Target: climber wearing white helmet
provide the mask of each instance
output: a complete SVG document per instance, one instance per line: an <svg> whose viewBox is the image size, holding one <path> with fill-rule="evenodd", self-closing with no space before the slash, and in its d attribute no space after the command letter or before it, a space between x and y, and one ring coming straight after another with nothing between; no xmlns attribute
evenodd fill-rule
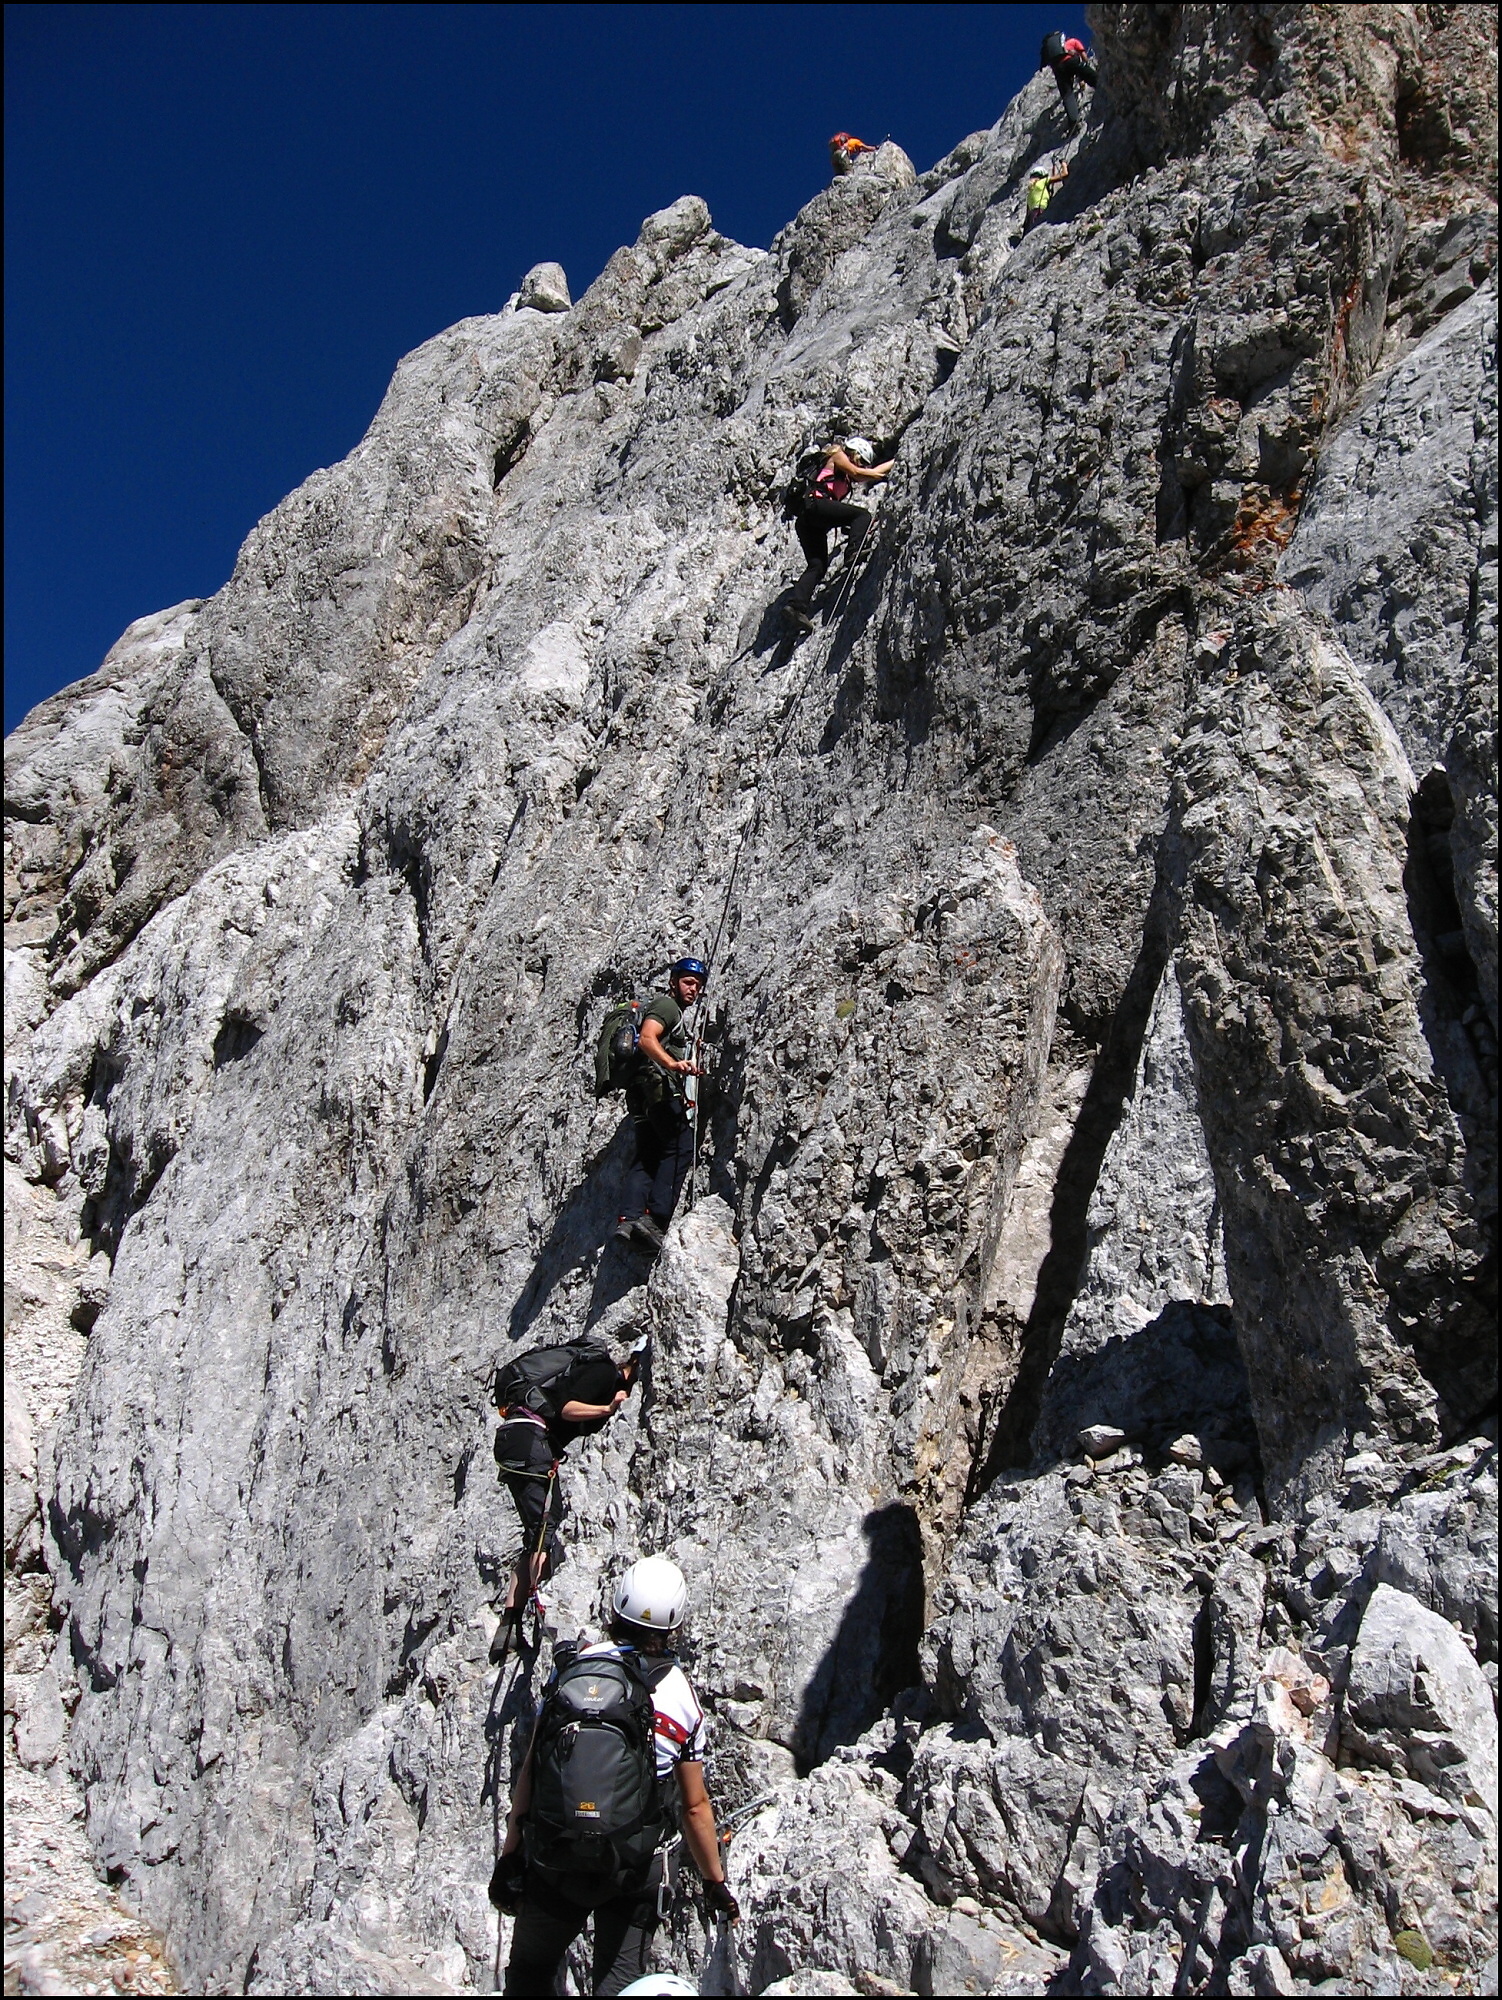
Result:
<svg viewBox="0 0 1502 2000"><path fill-rule="evenodd" d="M810 611L815 591L829 568L828 536L833 527L847 530L846 563L852 562L872 521L869 511L848 501L855 482L876 482L888 476L894 460L875 465L875 446L865 437L854 436L820 454L818 466L806 483L795 479L790 512L807 564L784 611L788 622L799 631L813 631Z"/></svg>
<svg viewBox="0 0 1502 2000"><path fill-rule="evenodd" d="M1051 168L1047 162L1039 162L1030 171L1025 198L1025 215L1023 234L1027 233L1044 221L1054 191L1068 176L1068 163L1061 160Z"/></svg>
<svg viewBox="0 0 1502 2000"><path fill-rule="evenodd" d="M508 1994L550 1993L570 1947L594 1915L594 1993L613 1996L647 1975L652 1938L666 1914L679 1835L702 1878L711 1915L737 1921L740 1909L726 1882L713 1811L703 1779L704 1715L696 1695L672 1653L687 1610L687 1586L679 1568L664 1558L649 1556L631 1565L614 1590L609 1642L579 1648L560 1647L515 1789L507 1830L489 1889L493 1904L517 1917L503 1989Z"/></svg>

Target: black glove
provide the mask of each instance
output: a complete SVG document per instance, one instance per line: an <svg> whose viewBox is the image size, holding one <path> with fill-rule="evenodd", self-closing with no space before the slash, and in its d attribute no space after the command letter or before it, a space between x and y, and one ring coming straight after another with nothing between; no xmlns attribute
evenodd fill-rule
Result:
<svg viewBox="0 0 1502 2000"><path fill-rule="evenodd" d="M738 1921L741 1913L738 1902L725 1881L705 1882L706 1903L710 1916L715 1919L725 1918L732 1922Z"/></svg>
<svg viewBox="0 0 1502 2000"><path fill-rule="evenodd" d="M523 1851L518 1847L510 1853L501 1855L495 1863L488 1891L490 1903L501 1913L514 1916L518 1913L523 1899L526 1867Z"/></svg>

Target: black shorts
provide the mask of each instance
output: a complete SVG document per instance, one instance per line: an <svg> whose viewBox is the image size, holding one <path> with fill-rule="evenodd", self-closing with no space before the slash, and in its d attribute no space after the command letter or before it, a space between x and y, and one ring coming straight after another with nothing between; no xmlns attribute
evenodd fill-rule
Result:
<svg viewBox="0 0 1502 2000"><path fill-rule="evenodd" d="M498 1470L516 1505L522 1526L524 1554L536 1550L541 1536L544 1553L554 1558L558 1534L565 1510L561 1479L555 1474L552 1444L544 1427L524 1418L503 1421L498 1429L494 1447ZM544 1534L544 1509L548 1515L548 1526Z"/></svg>

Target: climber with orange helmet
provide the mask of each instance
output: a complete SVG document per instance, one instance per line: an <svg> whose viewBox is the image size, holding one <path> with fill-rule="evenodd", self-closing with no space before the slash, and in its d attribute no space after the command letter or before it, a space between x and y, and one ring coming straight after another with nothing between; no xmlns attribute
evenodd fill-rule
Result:
<svg viewBox="0 0 1502 2000"><path fill-rule="evenodd" d="M837 177L848 174L863 155L873 155L878 150L849 133L837 132L829 141L832 170Z"/></svg>

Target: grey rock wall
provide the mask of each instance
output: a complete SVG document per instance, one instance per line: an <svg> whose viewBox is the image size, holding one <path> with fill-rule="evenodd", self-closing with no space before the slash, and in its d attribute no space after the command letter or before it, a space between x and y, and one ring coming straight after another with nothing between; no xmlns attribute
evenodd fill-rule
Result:
<svg viewBox="0 0 1502 2000"><path fill-rule="evenodd" d="M682 1902L661 1949L715 1990L1132 1991L1480 1991L1495 1925L1494 1697L1495 761L1486 719L1495 643L1494 192L1479 9L1097 9L1103 80L1086 134L1070 142L1047 75L925 175L894 147L815 198L764 253L728 242L691 195L651 218L575 304L556 265L404 360L362 445L259 523L221 593L134 626L96 675L33 711L7 745L7 1166L52 1204L89 1286L72 1400L7 1434L7 1578L52 1691L14 1741L84 1789L91 1845L200 1991L487 1991L506 1936L484 1898L494 1832L547 1654L497 1680L487 1658L516 1523L489 1463L488 1377L522 1343L654 1332L644 1391L569 1467L568 1559L550 1590L554 1631L596 1622L612 1566L647 1548L672 1553L695 1592L694 1655L744 1924L716 1938ZM592 1041L608 1006L683 948L714 954L701 1176L655 1268L611 1237L628 1149L618 1103L589 1095ZM897 453L859 575L831 574L820 631L795 651L775 608L799 563L777 503L800 449L857 427ZM1027 167L1065 149L1073 167L1045 229L1019 236ZM1434 291L1438 209L1465 219L1465 283Z"/></svg>

